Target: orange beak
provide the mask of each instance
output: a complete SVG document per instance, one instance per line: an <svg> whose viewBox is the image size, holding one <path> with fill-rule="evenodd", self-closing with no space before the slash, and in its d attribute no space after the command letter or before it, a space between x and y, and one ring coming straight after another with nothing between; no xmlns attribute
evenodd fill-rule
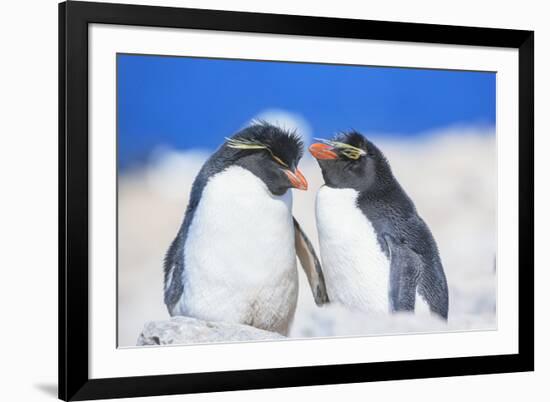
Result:
<svg viewBox="0 0 550 402"><path fill-rule="evenodd" d="M288 178L294 188L302 190L307 190L308 186L308 184L305 178L299 169L296 169L295 173L290 170L286 169L284 171Z"/></svg>
<svg viewBox="0 0 550 402"><path fill-rule="evenodd" d="M326 160L337 159L338 155L332 151L334 148L326 144L320 143L314 143L308 148L313 157L319 160Z"/></svg>

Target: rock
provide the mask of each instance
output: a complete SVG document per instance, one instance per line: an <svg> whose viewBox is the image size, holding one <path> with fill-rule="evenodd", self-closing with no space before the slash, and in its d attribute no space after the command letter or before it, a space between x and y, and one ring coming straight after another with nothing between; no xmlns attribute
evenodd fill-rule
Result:
<svg viewBox="0 0 550 402"><path fill-rule="evenodd" d="M137 346L150 345L165 345L199 343L228 342L263 340L284 339L285 337L279 334L263 330L246 325L218 322L204 321L189 317L179 316L163 321L152 321L145 324L144 328L137 341Z"/></svg>

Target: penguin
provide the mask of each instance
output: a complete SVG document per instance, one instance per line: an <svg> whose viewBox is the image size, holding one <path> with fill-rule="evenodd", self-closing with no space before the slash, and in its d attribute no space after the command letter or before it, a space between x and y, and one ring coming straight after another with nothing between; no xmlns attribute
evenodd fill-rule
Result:
<svg viewBox="0 0 550 402"><path fill-rule="evenodd" d="M307 276L315 301L320 306L328 301L320 263L309 240L292 214L292 189L307 190L308 182L297 167L303 153L303 144L297 135L265 122L256 122L227 139L207 160L194 180L183 222L166 254L164 264L164 301L171 316L184 315L208 321L220 321L244 324L286 335L294 316L298 294L297 255Z"/></svg>
<svg viewBox="0 0 550 402"><path fill-rule="evenodd" d="M373 313L391 314L397 312L428 312L447 321L448 315L448 286L436 242L428 226L418 213L414 204L394 176L388 161L380 149L358 132L353 131L336 135L332 140L319 140L310 146L309 151L318 161L325 184L319 189L316 199L316 220L319 238L321 259L328 297L332 301L336 301L352 309Z"/></svg>

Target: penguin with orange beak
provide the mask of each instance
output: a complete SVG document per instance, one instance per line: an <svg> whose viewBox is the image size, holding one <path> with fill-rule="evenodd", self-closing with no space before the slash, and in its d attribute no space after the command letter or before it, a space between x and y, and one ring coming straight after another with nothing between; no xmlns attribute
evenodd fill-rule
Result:
<svg viewBox="0 0 550 402"><path fill-rule="evenodd" d="M319 190L316 200L316 215L322 264L329 298L352 309L375 313L418 312L422 310L432 313L446 320L448 315L448 291L446 278L440 258L437 245L428 226L418 214L414 204L393 175L388 161L379 148L358 132L342 133L331 140L322 140L310 146L309 151L318 161L325 183Z"/></svg>
<svg viewBox="0 0 550 402"><path fill-rule="evenodd" d="M292 189L307 190L307 181L297 166L303 152L302 142L296 135L266 123L257 123L246 128L229 138L204 164L193 184L189 201L183 222L165 257L164 270L164 300L171 316L184 315L208 321L221 321L245 324L286 335L295 313L298 291L297 255L308 278L316 303L320 305L328 301L324 280L319 261L309 241L292 214Z"/></svg>

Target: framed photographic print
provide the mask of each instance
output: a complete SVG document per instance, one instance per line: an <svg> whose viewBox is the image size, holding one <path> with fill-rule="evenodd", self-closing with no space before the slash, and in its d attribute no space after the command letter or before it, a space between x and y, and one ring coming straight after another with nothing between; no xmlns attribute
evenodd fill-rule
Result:
<svg viewBox="0 0 550 402"><path fill-rule="evenodd" d="M59 150L60 209L59 314L59 398L78 400L525 371L534 370L534 277L533 244L534 32L527 31L69 1L59 5Z"/></svg>

